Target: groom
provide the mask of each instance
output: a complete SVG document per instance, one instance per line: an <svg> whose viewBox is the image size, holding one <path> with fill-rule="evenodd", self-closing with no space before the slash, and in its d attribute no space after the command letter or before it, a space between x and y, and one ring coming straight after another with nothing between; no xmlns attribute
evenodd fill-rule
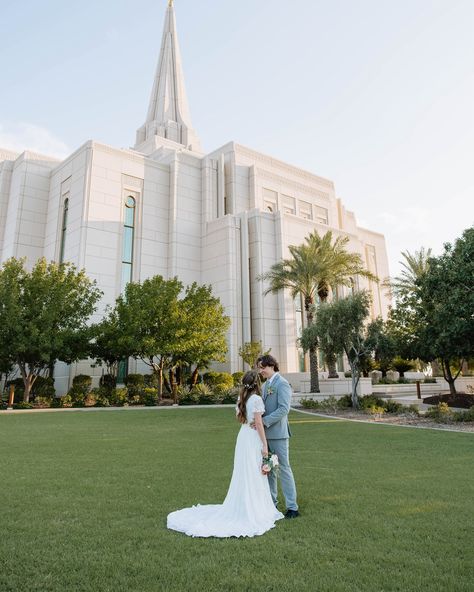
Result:
<svg viewBox="0 0 474 592"><path fill-rule="evenodd" d="M277 359L270 355L263 355L257 359L257 368L260 374L266 381L263 386L262 394L265 407L265 412L262 417L269 450L278 456L282 490L285 498L287 511L284 518L294 518L299 516L294 478L289 462L289 438L291 434L288 423L288 414L290 409L291 395L291 388L287 380L280 375ZM277 504L277 478L273 471L268 476L273 503Z"/></svg>

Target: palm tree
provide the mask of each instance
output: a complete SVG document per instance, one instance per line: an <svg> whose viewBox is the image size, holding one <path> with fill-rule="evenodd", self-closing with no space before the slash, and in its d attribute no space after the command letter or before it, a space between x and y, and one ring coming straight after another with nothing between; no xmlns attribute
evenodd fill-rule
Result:
<svg viewBox="0 0 474 592"><path fill-rule="evenodd" d="M269 285L263 294L276 293L283 289L289 289L293 299L300 293L303 297L308 325L312 324L316 297L323 301L327 300L330 290L334 290L338 285L351 286L355 275L362 275L376 281L375 277L363 267L360 255L346 252L346 246L349 240L347 237L337 237L333 243L332 231L328 231L322 238L315 231L307 237L302 245L289 247L291 257L275 263L269 271L259 276L260 281L268 281ZM318 364L316 346L309 350L311 382L311 392L319 392Z"/></svg>
<svg viewBox="0 0 474 592"><path fill-rule="evenodd" d="M400 261L402 268L401 274L393 279L384 280L384 286L392 290L396 296L397 296L417 293L417 281L429 270L429 260L432 255L432 249L421 247L419 251L415 251L413 255L408 251L400 253L405 261Z"/></svg>
<svg viewBox="0 0 474 592"><path fill-rule="evenodd" d="M313 250L327 258L326 275L319 280L317 293L319 298L322 303L327 302L330 291L334 292L338 286L343 286L352 288L354 285L354 276L360 276L365 277L371 281L378 282L378 278L364 268L360 254L356 253L350 253L346 249L349 242L349 238L345 236L339 236L332 243L333 237L332 232L328 231L321 238L315 231L306 238L306 242L311 245ZM338 378L336 367L336 361L334 356L330 354L326 359L329 373L328 378Z"/></svg>

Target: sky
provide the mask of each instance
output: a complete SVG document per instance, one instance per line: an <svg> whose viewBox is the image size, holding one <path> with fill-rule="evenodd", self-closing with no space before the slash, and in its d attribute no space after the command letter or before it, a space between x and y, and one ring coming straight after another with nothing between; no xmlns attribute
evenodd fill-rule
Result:
<svg viewBox="0 0 474 592"><path fill-rule="evenodd" d="M175 0L177 26L192 120L206 152L232 140L332 180L346 208L355 212L359 225L385 234L391 275L399 274L401 251L413 252L423 246L441 254L444 242L453 242L474 219L474 0L220 0ZM29 149L64 157L91 138L124 149L134 145L136 129L144 122L159 52L167 0L80 0L25 0L17 2L0 1L0 147L18 150Z"/></svg>

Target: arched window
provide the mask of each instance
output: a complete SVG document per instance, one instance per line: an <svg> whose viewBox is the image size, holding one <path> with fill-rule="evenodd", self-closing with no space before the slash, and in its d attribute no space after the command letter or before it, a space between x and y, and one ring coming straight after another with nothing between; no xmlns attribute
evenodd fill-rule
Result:
<svg viewBox="0 0 474 592"><path fill-rule="evenodd" d="M121 290L123 292L127 284L132 281L133 272L134 237L136 217L136 199L131 195L126 195L124 202L124 214L123 233L122 256L121 283ZM128 359L119 360L117 375L117 384L123 383L128 373Z"/></svg>
<svg viewBox="0 0 474 592"><path fill-rule="evenodd" d="M64 261L65 245L67 226L68 213L69 203L69 198L64 199L63 212L61 231L61 240L60 245L59 262L61 265Z"/></svg>
<svg viewBox="0 0 474 592"><path fill-rule="evenodd" d="M122 259L122 263L121 286L123 290L128 283L132 281L133 267L133 249L135 225L136 199L130 195L125 198L124 205L124 217L123 236Z"/></svg>

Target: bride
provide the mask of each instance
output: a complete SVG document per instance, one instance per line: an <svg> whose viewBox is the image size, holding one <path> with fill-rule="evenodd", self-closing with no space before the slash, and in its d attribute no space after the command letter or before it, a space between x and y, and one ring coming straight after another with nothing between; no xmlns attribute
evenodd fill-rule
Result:
<svg viewBox="0 0 474 592"><path fill-rule="evenodd" d="M259 393L258 376L256 371L248 371L242 379L242 387L236 409L237 419L242 424L236 442L233 473L230 485L225 499L222 505L199 505L169 513L167 519L167 527L194 537L233 537L261 535L275 526L275 521L285 517L275 507L272 500L267 477L261 472L262 456L268 456L268 449L262 419L265 408ZM256 429L249 427L254 422Z"/></svg>

